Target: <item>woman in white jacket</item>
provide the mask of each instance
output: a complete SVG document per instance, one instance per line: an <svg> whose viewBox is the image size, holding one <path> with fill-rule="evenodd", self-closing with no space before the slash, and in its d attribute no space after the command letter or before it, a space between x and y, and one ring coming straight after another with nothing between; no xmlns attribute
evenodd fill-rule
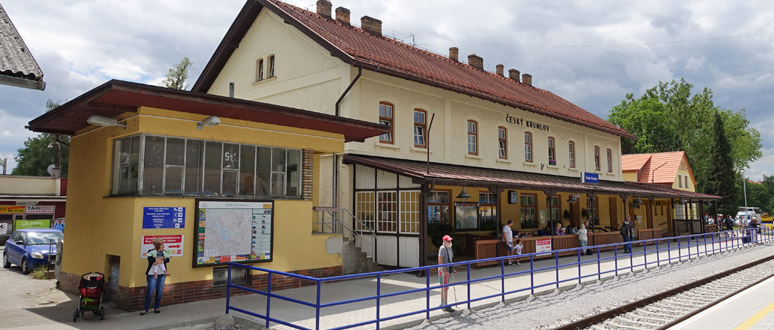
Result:
<svg viewBox="0 0 774 330"><path fill-rule="evenodd" d="M581 224L579 229L577 233L579 241L581 247L584 248L587 246L588 241L587 230L584 224ZM585 254L589 254L590 253L586 250L588 249L583 249L583 253Z"/></svg>

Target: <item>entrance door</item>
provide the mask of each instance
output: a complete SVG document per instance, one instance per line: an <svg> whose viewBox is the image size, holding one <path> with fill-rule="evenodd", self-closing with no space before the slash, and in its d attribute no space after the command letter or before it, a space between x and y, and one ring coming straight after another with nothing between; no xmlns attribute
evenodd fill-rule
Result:
<svg viewBox="0 0 774 330"><path fill-rule="evenodd" d="M654 206L648 201L647 207L646 209L647 215L646 213L647 221L647 228L650 229L654 228L653 225L653 208Z"/></svg>
<svg viewBox="0 0 774 330"><path fill-rule="evenodd" d="M108 255L109 263L108 288L108 296L111 301L117 301L119 286L120 264L120 256Z"/></svg>
<svg viewBox="0 0 774 330"><path fill-rule="evenodd" d="M617 205L618 199L614 197L610 197L609 200L609 208L610 226L614 228L618 228L619 227L619 223L617 209Z"/></svg>

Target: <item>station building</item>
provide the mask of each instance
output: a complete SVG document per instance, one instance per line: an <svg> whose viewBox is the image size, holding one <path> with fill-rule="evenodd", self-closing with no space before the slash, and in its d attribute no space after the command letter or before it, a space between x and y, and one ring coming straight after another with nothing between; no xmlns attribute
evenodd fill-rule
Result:
<svg viewBox="0 0 774 330"><path fill-rule="evenodd" d="M390 131L361 143L347 143L343 153L321 157L320 207L347 210L339 216L360 235L361 247L373 254L374 261L382 266L405 267L424 265L438 249L430 241L440 227L453 232L464 253L477 256L474 240L493 238L508 219L514 220L514 230L534 233L559 221L568 226L587 219L595 223L595 231L616 230L626 214L635 214L637 229L663 233L654 217L653 199L666 200L664 213L673 213L680 200L712 200L718 197L646 183L625 183L621 161L621 139L633 139L632 135L555 94L533 85L533 76L498 64L494 73L484 70L484 58L471 53L463 63L457 47L450 47L448 56L429 52L382 34L382 21L366 15L353 22L348 8L333 8L331 1L319 0L314 12L275 0L249 0L243 7L192 89L197 92L226 96L232 87L235 97L389 125Z"/></svg>
<svg viewBox="0 0 774 330"><path fill-rule="evenodd" d="M166 280L163 304L180 303L225 296L226 264L231 261L251 262L263 267L315 276L328 276L342 273L340 236L322 234L312 235L313 206L319 203L316 190L320 184L320 156L343 152L345 142L359 141L388 131L383 125L269 104L120 81L111 80L32 120L28 128L36 132L71 135L69 182L60 285L65 291L76 292L81 274L96 271L107 274L110 297L127 310L141 310L145 292L147 259L145 253L152 248L152 238L161 237L172 256L167 268L171 276ZM233 280L264 289L267 284L265 275L242 271L232 273ZM304 283L274 278L272 288L296 287Z"/></svg>

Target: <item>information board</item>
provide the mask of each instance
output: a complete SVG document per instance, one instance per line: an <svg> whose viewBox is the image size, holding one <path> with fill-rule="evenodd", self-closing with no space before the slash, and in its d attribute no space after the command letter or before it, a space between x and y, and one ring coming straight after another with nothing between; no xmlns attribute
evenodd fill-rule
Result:
<svg viewBox="0 0 774 330"><path fill-rule="evenodd" d="M233 200L234 201L196 199L195 226L196 244L194 244L194 254L193 267L221 265L230 262L241 262L245 263L271 261L273 253L273 217L274 205L272 201Z"/></svg>
<svg viewBox="0 0 774 330"><path fill-rule="evenodd" d="M169 252L170 257L179 257L183 256L184 244L184 235L146 235L142 237L141 250L140 257L144 259L147 258L147 252L155 248L153 245L153 240L157 238L161 238L164 245L164 249Z"/></svg>
<svg viewBox="0 0 774 330"><path fill-rule="evenodd" d="M143 229L184 228L185 212L185 207L143 207Z"/></svg>

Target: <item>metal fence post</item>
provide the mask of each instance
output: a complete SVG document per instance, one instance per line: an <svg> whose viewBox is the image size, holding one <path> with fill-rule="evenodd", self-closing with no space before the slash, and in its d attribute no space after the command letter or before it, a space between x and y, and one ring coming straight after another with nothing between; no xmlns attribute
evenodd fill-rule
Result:
<svg viewBox="0 0 774 330"><path fill-rule="evenodd" d="M377 275L376 306L376 329L378 330L380 327L380 298L381 277L381 273L378 273Z"/></svg>
<svg viewBox="0 0 774 330"><path fill-rule="evenodd" d="M559 264L558 259L559 261L558 254L559 253L554 253L555 257L555 265L556 283L556 287L559 288Z"/></svg>
<svg viewBox="0 0 774 330"><path fill-rule="evenodd" d="M707 244L706 235L707 237L707 235L706 232L703 236L705 251L705 256L708 255Z"/></svg>
<svg viewBox="0 0 774 330"><path fill-rule="evenodd" d="M683 261L681 259L681 239L678 235L677 243L678 241L678 260L679 262Z"/></svg>
<svg viewBox="0 0 774 330"><path fill-rule="evenodd" d="M633 246L630 242L629 250L630 249L629 253L630 261L630 272L632 273L634 272L633 267Z"/></svg>
<svg viewBox="0 0 774 330"><path fill-rule="evenodd" d="M531 294L534 295L534 255L530 255L530 279L531 287L530 285L531 290Z"/></svg>
<svg viewBox="0 0 774 330"><path fill-rule="evenodd" d="M430 315L430 288L429 290L430 285L429 272L429 268L425 269L426 285L426 319L429 319Z"/></svg>
<svg viewBox="0 0 774 330"><path fill-rule="evenodd" d="M617 243L615 244L614 245L614 258L615 260L614 264L615 270L615 276L618 276L618 262L617 247L618 247Z"/></svg>
<svg viewBox="0 0 774 330"><path fill-rule="evenodd" d="M272 282L272 273L268 271L267 290L267 294L268 292L267 299L266 314L266 318L265 327L269 329L270 323L270 319L269 321L270 316L271 296L270 297L271 292Z"/></svg>
<svg viewBox="0 0 774 330"><path fill-rule="evenodd" d="M644 266L646 270L648 269L647 254L647 242L644 242L643 245L643 250L644 262Z"/></svg>
<svg viewBox="0 0 774 330"><path fill-rule="evenodd" d="M471 290L470 273L471 275L470 268L470 263L468 263L466 264L467 268L467 309L470 310L471 308Z"/></svg>
<svg viewBox="0 0 774 330"><path fill-rule="evenodd" d="M671 266L671 239L669 239L667 240L668 248L668 262Z"/></svg>
<svg viewBox="0 0 774 330"><path fill-rule="evenodd" d="M580 285L582 277L581 274L581 250L580 247L577 251L578 269L578 282Z"/></svg>
<svg viewBox="0 0 774 330"><path fill-rule="evenodd" d="M600 253L600 249L598 246L596 249L597 262L598 270L598 280L602 281L601 280L601 266Z"/></svg>
<svg viewBox="0 0 774 330"><path fill-rule="evenodd" d="M504 282L505 282L504 263L504 259L501 259L501 283L501 302L504 302L505 292L505 287Z"/></svg>
<svg viewBox="0 0 774 330"><path fill-rule="evenodd" d="M227 277L227 288L226 305L226 309L225 314L229 314L230 301L231 283L231 274L232 266L229 262L228 266Z"/></svg>
<svg viewBox="0 0 774 330"><path fill-rule="evenodd" d="M318 278L317 282L316 295L317 295L316 300L316 312L315 329L318 330L320 329L320 312L321 292L321 282Z"/></svg>

